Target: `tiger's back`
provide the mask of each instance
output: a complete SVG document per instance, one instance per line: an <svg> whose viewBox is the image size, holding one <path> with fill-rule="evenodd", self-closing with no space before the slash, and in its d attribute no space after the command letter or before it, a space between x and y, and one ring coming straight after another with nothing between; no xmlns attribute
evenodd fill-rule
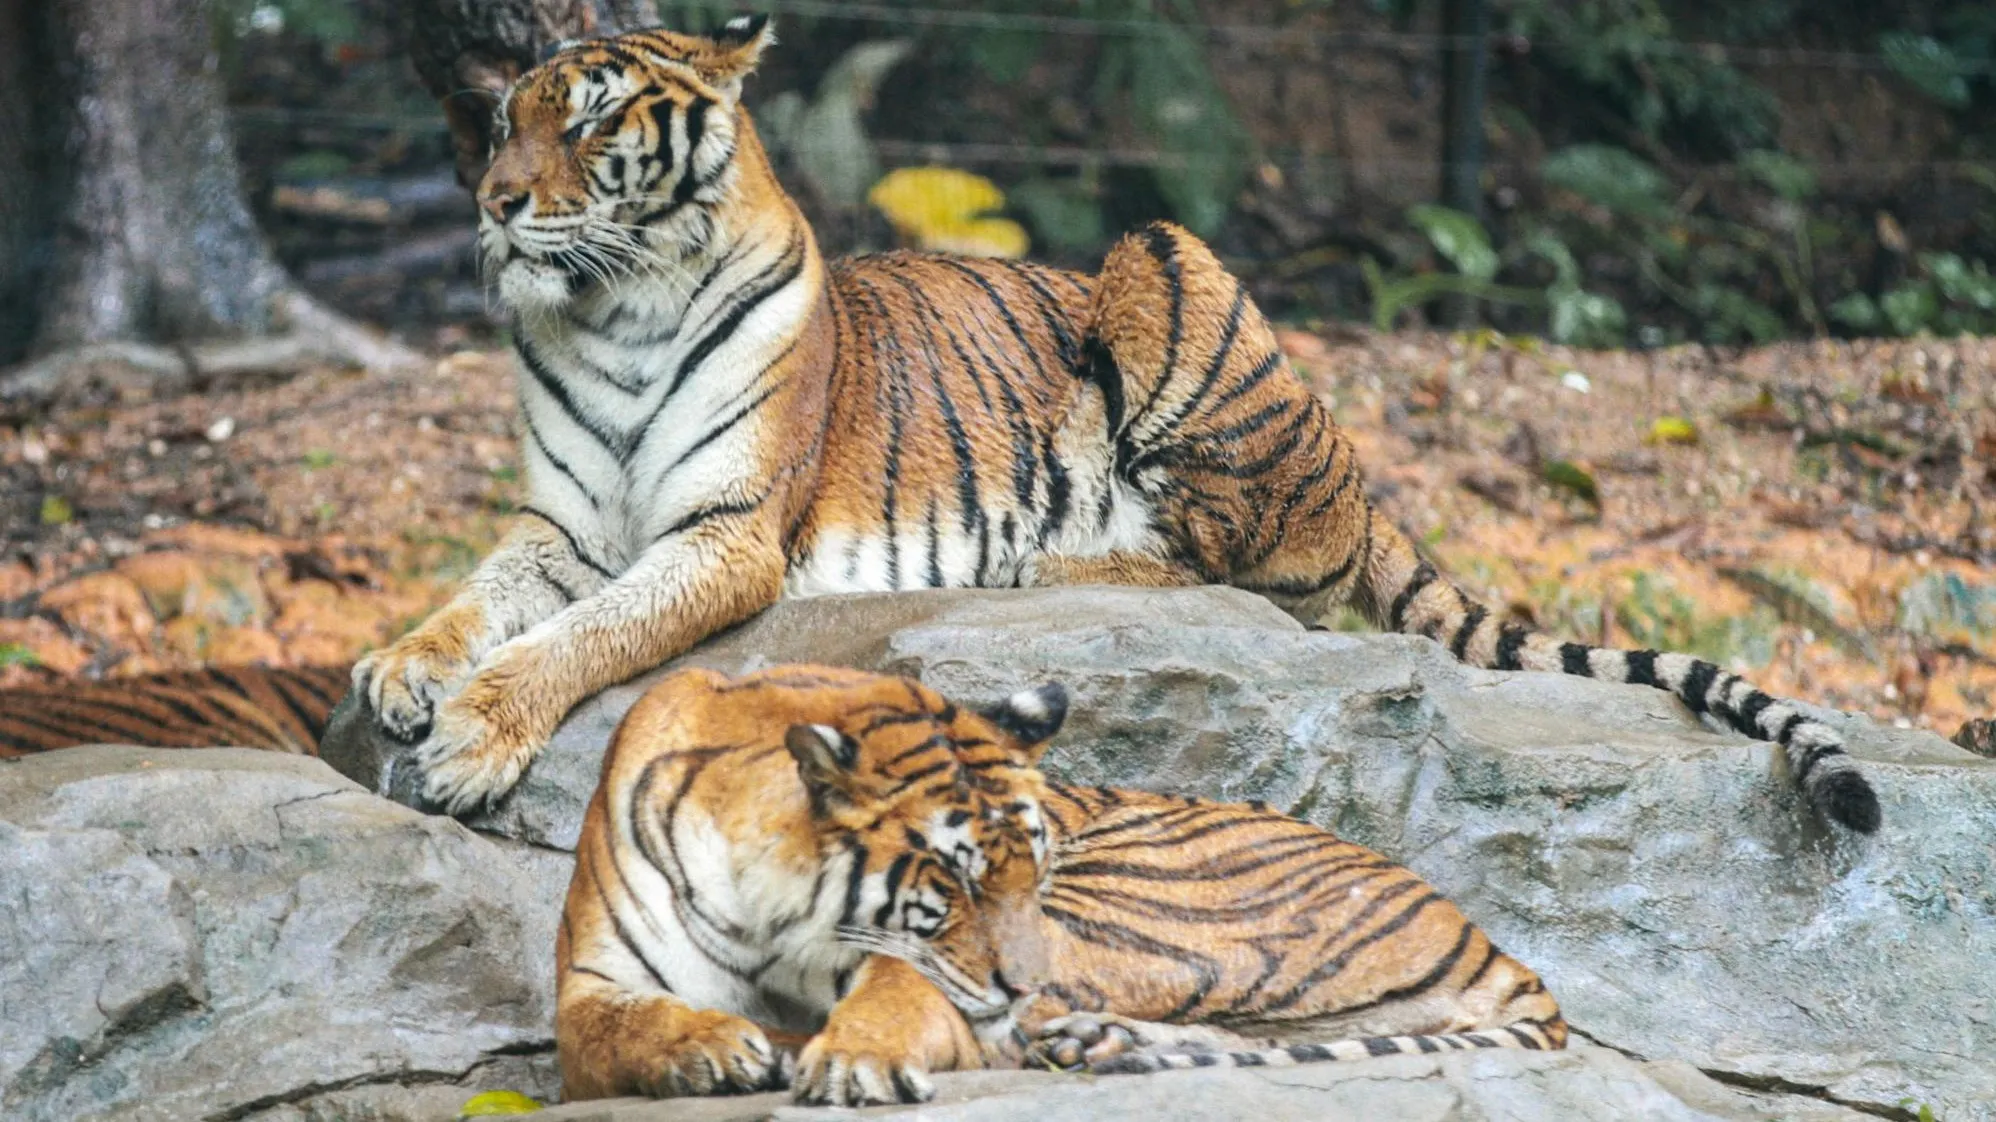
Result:
<svg viewBox="0 0 1996 1122"><path fill-rule="evenodd" d="M314 756L332 710L349 685L350 669L344 666L293 668L231 666L136 676L99 682L80 681L0 691L0 758L19 757L57 749L102 743L163 747L242 747Z"/></svg>
<svg viewBox="0 0 1996 1122"><path fill-rule="evenodd" d="M1154 1045L1200 1045L1184 1054L1129 1055L1097 1066L1101 1071L1141 1071L1224 1062L1296 1062L1468 1047L1562 1048L1568 1033L1557 1004L1533 970L1498 949L1487 935L1419 876L1376 852L1265 807L1109 788L1077 788L1050 781L1045 805L1063 841L1044 904L1059 970L1044 992L1056 1007L1166 1026L1211 1026L1241 1039L1153 1026Z"/></svg>

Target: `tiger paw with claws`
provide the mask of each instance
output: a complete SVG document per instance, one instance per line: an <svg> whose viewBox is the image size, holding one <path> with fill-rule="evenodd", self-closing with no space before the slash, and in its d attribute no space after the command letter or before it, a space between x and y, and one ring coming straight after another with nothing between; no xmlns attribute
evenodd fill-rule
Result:
<svg viewBox="0 0 1996 1122"><path fill-rule="evenodd" d="M713 1011L697 1010L685 1014L699 1021L675 1041L662 1058L652 1084L643 1090L657 1097L750 1093L781 1089L790 1081L791 1055L773 1045L760 1027L743 1018Z"/></svg>
<svg viewBox="0 0 1996 1122"><path fill-rule="evenodd" d="M830 1028L807 1043L800 1057L793 1086L794 1099L803 1104L855 1107L873 1105L930 1101L936 1090L919 1058L880 1047L881 1042L844 1038Z"/></svg>

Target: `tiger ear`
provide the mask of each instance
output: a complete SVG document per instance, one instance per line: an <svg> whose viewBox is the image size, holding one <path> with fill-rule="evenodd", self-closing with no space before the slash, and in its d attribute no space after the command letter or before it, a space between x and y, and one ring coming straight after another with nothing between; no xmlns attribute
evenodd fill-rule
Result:
<svg viewBox="0 0 1996 1122"><path fill-rule="evenodd" d="M768 14L747 14L730 19L689 62L705 81L729 98L738 98L743 80L756 69L765 50L776 41Z"/></svg>
<svg viewBox="0 0 1996 1122"><path fill-rule="evenodd" d="M1067 712L1068 696L1065 687L1056 681L1017 692L994 705L980 710L980 715L1025 745L1030 759L1036 762L1043 753L1047 743L1062 727Z"/></svg>
<svg viewBox="0 0 1996 1122"><path fill-rule="evenodd" d="M800 777L811 797L814 806L822 806L829 796L846 797L858 762L858 744L838 730L827 725L799 723L789 727L785 736L785 747L796 763Z"/></svg>

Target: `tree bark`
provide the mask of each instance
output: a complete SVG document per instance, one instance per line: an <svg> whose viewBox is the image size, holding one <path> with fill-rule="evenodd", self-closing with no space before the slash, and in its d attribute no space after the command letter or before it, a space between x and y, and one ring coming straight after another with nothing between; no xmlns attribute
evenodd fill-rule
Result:
<svg viewBox="0 0 1996 1122"><path fill-rule="evenodd" d="M36 323L36 310L52 252L55 212L53 187L57 128L51 126L50 114L36 111L36 93L46 91L57 79L45 49L45 10L40 0L0 0L0 368L23 358L32 342Z"/></svg>
<svg viewBox="0 0 1996 1122"><path fill-rule="evenodd" d="M176 340L260 334L270 331L275 297L289 287L245 204L229 132L206 0L57 0L51 5L60 38L72 51L70 162L75 175L58 234L56 263L35 349L43 351L121 340Z"/></svg>
<svg viewBox="0 0 1996 1122"><path fill-rule="evenodd" d="M173 391L199 385L204 359L228 366L234 357L215 341L256 339L287 329L311 356L375 366L406 366L415 354L359 328L301 294L272 256L243 195L230 137L208 0L0 0L0 30L13 52L58 59L27 112L29 124L56 116L62 139L54 154L38 150L29 163L61 202L54 227L50 268L42 279L0 258L9 282L41 291L29 354L42 356L0 377L0 398L39 405L60 397L107 362L138 373ZM22 120L0 81L0 129ZM67 117L48 108L53 101L67 106ZM0 144L0 171L6 171L7 150ZM67 80L46 82L53 68Z"/></svg>

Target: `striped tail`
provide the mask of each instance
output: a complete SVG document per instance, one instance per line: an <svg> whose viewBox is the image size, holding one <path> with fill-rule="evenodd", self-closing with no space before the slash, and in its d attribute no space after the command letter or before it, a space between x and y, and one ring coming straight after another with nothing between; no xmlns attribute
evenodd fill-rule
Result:
<svg viewBox="0 0 1996 1122"><path fill-rule="evenodd" d="M1606 648L1559 640L1515 623L1504 623L1441 575L1392 524L1375 510L1370 512L1372 547L1355 602L1376 626L1442 641L1460 661L1486 669L1551 671L1608 681L1646 685L1673 693L1696 714L1708 714L1749 737L1782 746L1793 778L1816 808L1831 819L1861 833L1876 832L1881 820L1878 798L1867 778L1845 753L1841 736L1827 724L1804 715L1794 704L1768 694L1710 662L1680 654Z"/></svg>
<svg viewBox="0 0 1996 1122"><path fill-rule="evenodd" d="M347 667L276 669L257 667L218 667L195 671L169 672L98 682L77 682L0 691L0 758L16 757L68 747L104 743L159 747L233 746L314 756L331 711L349 685Z"/></svg>
<svg viewBox="0 0 1996 1122"><path fill-rule="evenodd" d="M1139 1074L1207 1067L1268 1067L1364 1059L1373 1057L1503 1048L1534 1050L1556 1050L1564 1048L1568 1031L1563 1019L1556 1017L1548 1021L1525 1021L1495 1029L1460 1033L1357 1038L1325 1043L1307 1043L1256 1051L1219 1051L1176 1053L1127 1052L1091 1065L1087 1070L1094 1074Z"/></svg>

